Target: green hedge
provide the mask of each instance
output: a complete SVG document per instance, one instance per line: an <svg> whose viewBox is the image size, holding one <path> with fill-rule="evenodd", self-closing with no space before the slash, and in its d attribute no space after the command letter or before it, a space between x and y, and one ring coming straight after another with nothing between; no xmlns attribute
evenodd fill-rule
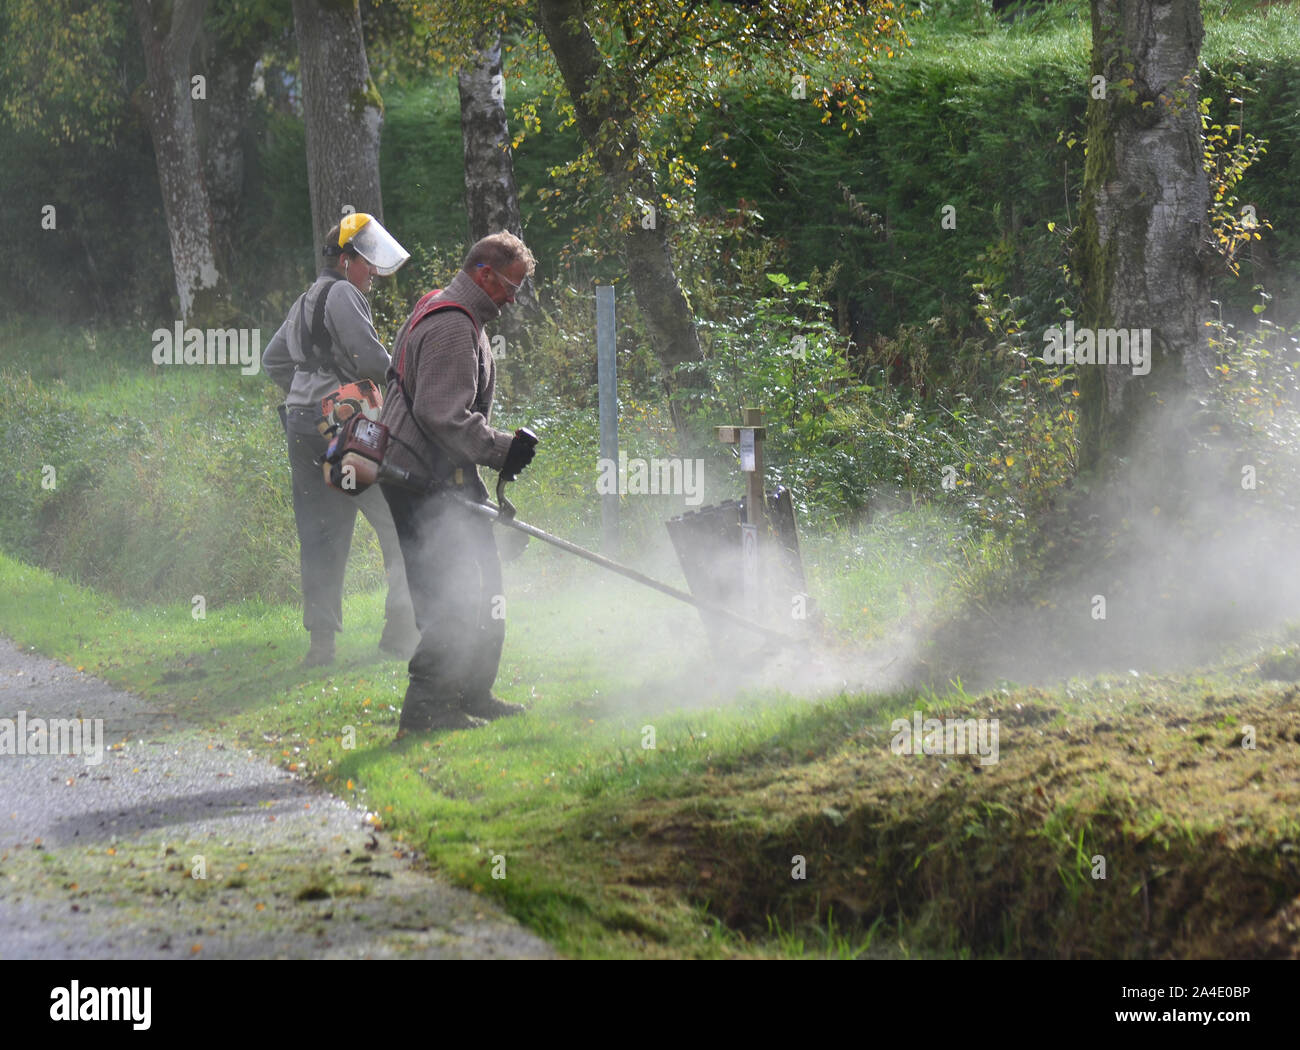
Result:
<svg viewBox="0 0 1300 1050"><path fill-rule="evenodd" d="M900 58L877 65L872 119L852 138L834 122L825 126L811 103L769 93L734 94L705 131L712 149L698 153L702 210L722 210L746 199L765 217L764 231L788 245L788 271L798 276L840 261L835 303L858 333L879 333L947 314L973 319L972 280L1021 297L1032 326L1057 323L1056 298L1070 295L1059 267L1066 261L1062 232L1077 221L1084 160L1082 140L1072 148L1058 137L1083 139L1090 33L1082 25L1053 28L1038 35L998 30L986 36L934 36ZM1201 95L1214 98L1216 119L1225 120L1231 73L1239 69L1255 93L1247 95L1245 128L1268 143L1268 152L1245 180L1240 195L1275 225L1262 252L1265 268L1243 267L1243 280L1220 283L1219 297L1247 307L1251 283L1262 280L1294 319L1300 307L1300 158L1296 139L1300 126L1300 28L1290 10L1270 16L1210 25L1206 35ZM881 216L885 232L879 235L860 217L863 210ZM955 207L956 229L941 228L944 205Z"/></svg>

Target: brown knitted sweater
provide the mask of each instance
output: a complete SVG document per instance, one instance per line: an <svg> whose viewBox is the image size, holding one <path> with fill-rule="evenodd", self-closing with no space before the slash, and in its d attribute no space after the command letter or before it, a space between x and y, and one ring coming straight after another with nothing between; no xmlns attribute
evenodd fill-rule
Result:
<svg viewBox="0 0 1300 1050"><path fill-rule="evenodd" d="M489 426L495 383L495 363L483 325L499 316L500 309L466 272L460 270L444 291L443 297L470 309L478 323L478 332L463 311L447 308L424 317L409 337L404 365L405 383L419 426L412 421L405 399L395 379L387 388L381 420L398 440L389 442L388 462L421 477L443 480L455 469L484 465L500 470L514 436ZM410 322L409 317L392 346L395 365Z"/></svg>

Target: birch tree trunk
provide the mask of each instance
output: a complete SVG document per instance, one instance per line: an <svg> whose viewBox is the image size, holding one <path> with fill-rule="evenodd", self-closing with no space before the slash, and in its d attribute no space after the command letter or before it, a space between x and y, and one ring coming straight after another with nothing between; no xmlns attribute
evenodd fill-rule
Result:
<svg viewBox="0 0 1300 1050"><path fill-rule="evenodd" d="M465 199L469 245L492 233L505 230L523 238L505 102L501 33L492 26L476 42L478 49L472 61L458 69L458 80L464 163ZM537 301L532 278L526 279L516 294L517 307L504 310L496 325L505 343L496 350L506 385L513 396L520 392L524 374L517 364L531 352L530 322L536 314Z"/></svg>
<svg viewBox="0 0 1300 1050"><path fill-rule="evenodd" d="M468 219L468 245L492 233L506 231L522 238L522 227L505 104L505 89L500 31L493 29L480 40L481 46L474 60L458 70L458 81L464 162L465 200ZM534 303L531 281L526 281L516 298L520 306L528 310Z"/></svg>

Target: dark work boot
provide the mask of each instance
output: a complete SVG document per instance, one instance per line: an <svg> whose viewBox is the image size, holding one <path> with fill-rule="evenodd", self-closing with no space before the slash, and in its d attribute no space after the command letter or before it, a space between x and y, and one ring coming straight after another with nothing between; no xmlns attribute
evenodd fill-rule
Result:
<svg viewBox="0 0 1300 1050"><path fill-rule="evenodd" d="M335 636L332 630L311 631L311 643L309 649L300 666L304 669L329 665L333 663L335 658Z"/></svg>
<svg viewBox="0 0 1300 1050"><path fill-rule="evenodd" d="M442 708L426 712L418 719L402 720L394 741L399 740L412 733L442 730L455 730L479 728L488 724L487 720L469 715L462 711L452 708Z"/></svg>
<svg viewBox="0 0 1300 1050"><path fill-rule="evenodd" d="M496 719L524 713L527 709L521 704L504 701L492 694L487 692L471 700L464 701L461 706L462 711L472 716L490 721Z"/></svg>
<svg viewBox="0 0 1300 1050"><path fill-rule="evenodd" d="M428 692L427 683L412 682L408 687L403 703L399 723L399 740L405 733L448 729L452 730L477 728L487 724L486 720L466 713L442 697Z"/></svg>

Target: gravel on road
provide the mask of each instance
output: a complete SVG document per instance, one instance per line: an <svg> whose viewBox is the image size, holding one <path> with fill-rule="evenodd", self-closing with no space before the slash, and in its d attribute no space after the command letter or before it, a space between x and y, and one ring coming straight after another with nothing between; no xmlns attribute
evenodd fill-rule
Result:
<svg viewBox="0 0 1300 1050"><path fill-rule="evenodd" d="M365 812L239 747L213 729L184 724L175 715L86 674L0 639L0 958L49 959L182 958L375 958L556 957L551 948L479 895L449 886L420 870L419 858L364 822ZM70 724L40 726L52 719L81 721L80 753L37 754L75 741Z"/></svg>

